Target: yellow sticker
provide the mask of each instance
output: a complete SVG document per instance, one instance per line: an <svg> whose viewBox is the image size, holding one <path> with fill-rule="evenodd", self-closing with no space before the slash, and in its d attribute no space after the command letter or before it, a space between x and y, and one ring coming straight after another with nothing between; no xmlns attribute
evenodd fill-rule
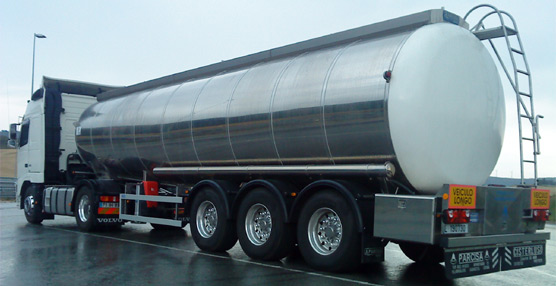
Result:
<svg viewBox="0 0 556 286"><path fill-rule="evenodd" d="M449 205L448 203L450 209L472 209L476 208L476 186L458 185L450 185L449 188Z"/></svg>
<svg viewBox="0 0 556 286"><path fill-rule="evenodd" d="M531 192L531 209L547 209L549 208L550 200L550 190L532 189Z"/></svg>

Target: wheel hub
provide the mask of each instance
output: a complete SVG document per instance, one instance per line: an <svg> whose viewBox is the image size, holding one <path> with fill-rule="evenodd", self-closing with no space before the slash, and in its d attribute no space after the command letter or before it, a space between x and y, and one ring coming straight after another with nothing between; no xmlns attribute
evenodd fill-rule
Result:
<svg viewBox="0 0 556 286"><path fill-rule="evenodd" d="M24 201L24 210L27 215L30 216L32 215L32 213L35 203L34 197L32 196L27 196Z"/></svg>
<svg viewBox="0 0 556 286"><path fill-rule="evenodd" d="M210 201L203 201L199 207L196 218L197 229L199 233L202 237L207 238L211 237L214 233L216 229L218 221L218 216L216 208Z"/></svg>
<svg viewBox="0 0 556 286"><path fill-rule="evenodd" d="M89 198L87 195L83 195L80 200L78 206L78 214L79 218L82 222L86 222L88 221L91 209Z"/></svg>
<svg viewBox="0 0 556 286"><path fill-rule="evenodd" d="M258 246L263 244L267 241L271 234L272 228L272 221L271 214L267 207L259 203L257 203L249 208L246 216L245 223L246 233L249 240L253 244Z"/></svg>
<svg viewBox="0 0 556 286"><path fill-rule="evenodd" d="M328 255L333 253L339 246L341 241L343 228L340 218L332 209L326 208L321 208L314 212L309 221L308 230L309 241L313 249L318 253L322 255Z"/></svg>

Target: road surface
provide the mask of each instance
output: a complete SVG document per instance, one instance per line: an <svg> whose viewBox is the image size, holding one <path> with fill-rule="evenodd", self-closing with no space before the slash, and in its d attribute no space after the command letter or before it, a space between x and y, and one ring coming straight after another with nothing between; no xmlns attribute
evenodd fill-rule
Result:
<svg viewBox="0 0 556 286"><path fill-rule="evenodd" d="M22 211L17 208L13 202L1 202L0 207L0 285L178 285L286 285L386 285L556 285L556 226L549 224L545 230L551 232L552 240L547 242L547 265L531 268L451 280L445 279L443 266L423 267L413 263L401 252L396 244L389 244L386 248L386 262L368 265L353 273L341 274L320 272L310 269L299 256L288 257L279 262L268 263L252 260L244 254L238 244L227 253L221 254L202 252L195 245L191 237L188 226L182 231L167 232L154 230L148 225L126 224L121 230L113 232L85 233L78 231L73 217L57 216L55 220L44 221L42 225L28 225Z"/></svg>

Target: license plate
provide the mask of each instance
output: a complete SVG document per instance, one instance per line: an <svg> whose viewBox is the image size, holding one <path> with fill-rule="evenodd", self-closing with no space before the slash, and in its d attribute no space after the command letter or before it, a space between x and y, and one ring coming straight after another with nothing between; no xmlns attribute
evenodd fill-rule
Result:
<svg viewBox="0 0 556 286"><path fill-rule="evenodd" d="M99 208L119 208L119 203L109 202L99 202Z"/></svg>
<svg viewBox="0 0 556 286"><path fill-rule="evenodd" d="M468 224L446 224L443 233L449 234L453 234L468 233Z"/></svg>

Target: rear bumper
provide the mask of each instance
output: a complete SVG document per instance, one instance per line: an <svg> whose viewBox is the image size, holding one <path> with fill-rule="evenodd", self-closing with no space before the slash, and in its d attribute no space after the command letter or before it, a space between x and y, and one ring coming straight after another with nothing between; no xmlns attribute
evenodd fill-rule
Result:
<svg viewBox="0 0 556 286"><path fill-rule="evenodd" d="M487 245L491 245L512 243L516 243L534 241L545 241L550 239L550 233L546 233L542 232L543 233L519 234L508 234L496 235L480 236L458 237L441 237L439 241L439 245L445 248L467 247Z"/></svg>

